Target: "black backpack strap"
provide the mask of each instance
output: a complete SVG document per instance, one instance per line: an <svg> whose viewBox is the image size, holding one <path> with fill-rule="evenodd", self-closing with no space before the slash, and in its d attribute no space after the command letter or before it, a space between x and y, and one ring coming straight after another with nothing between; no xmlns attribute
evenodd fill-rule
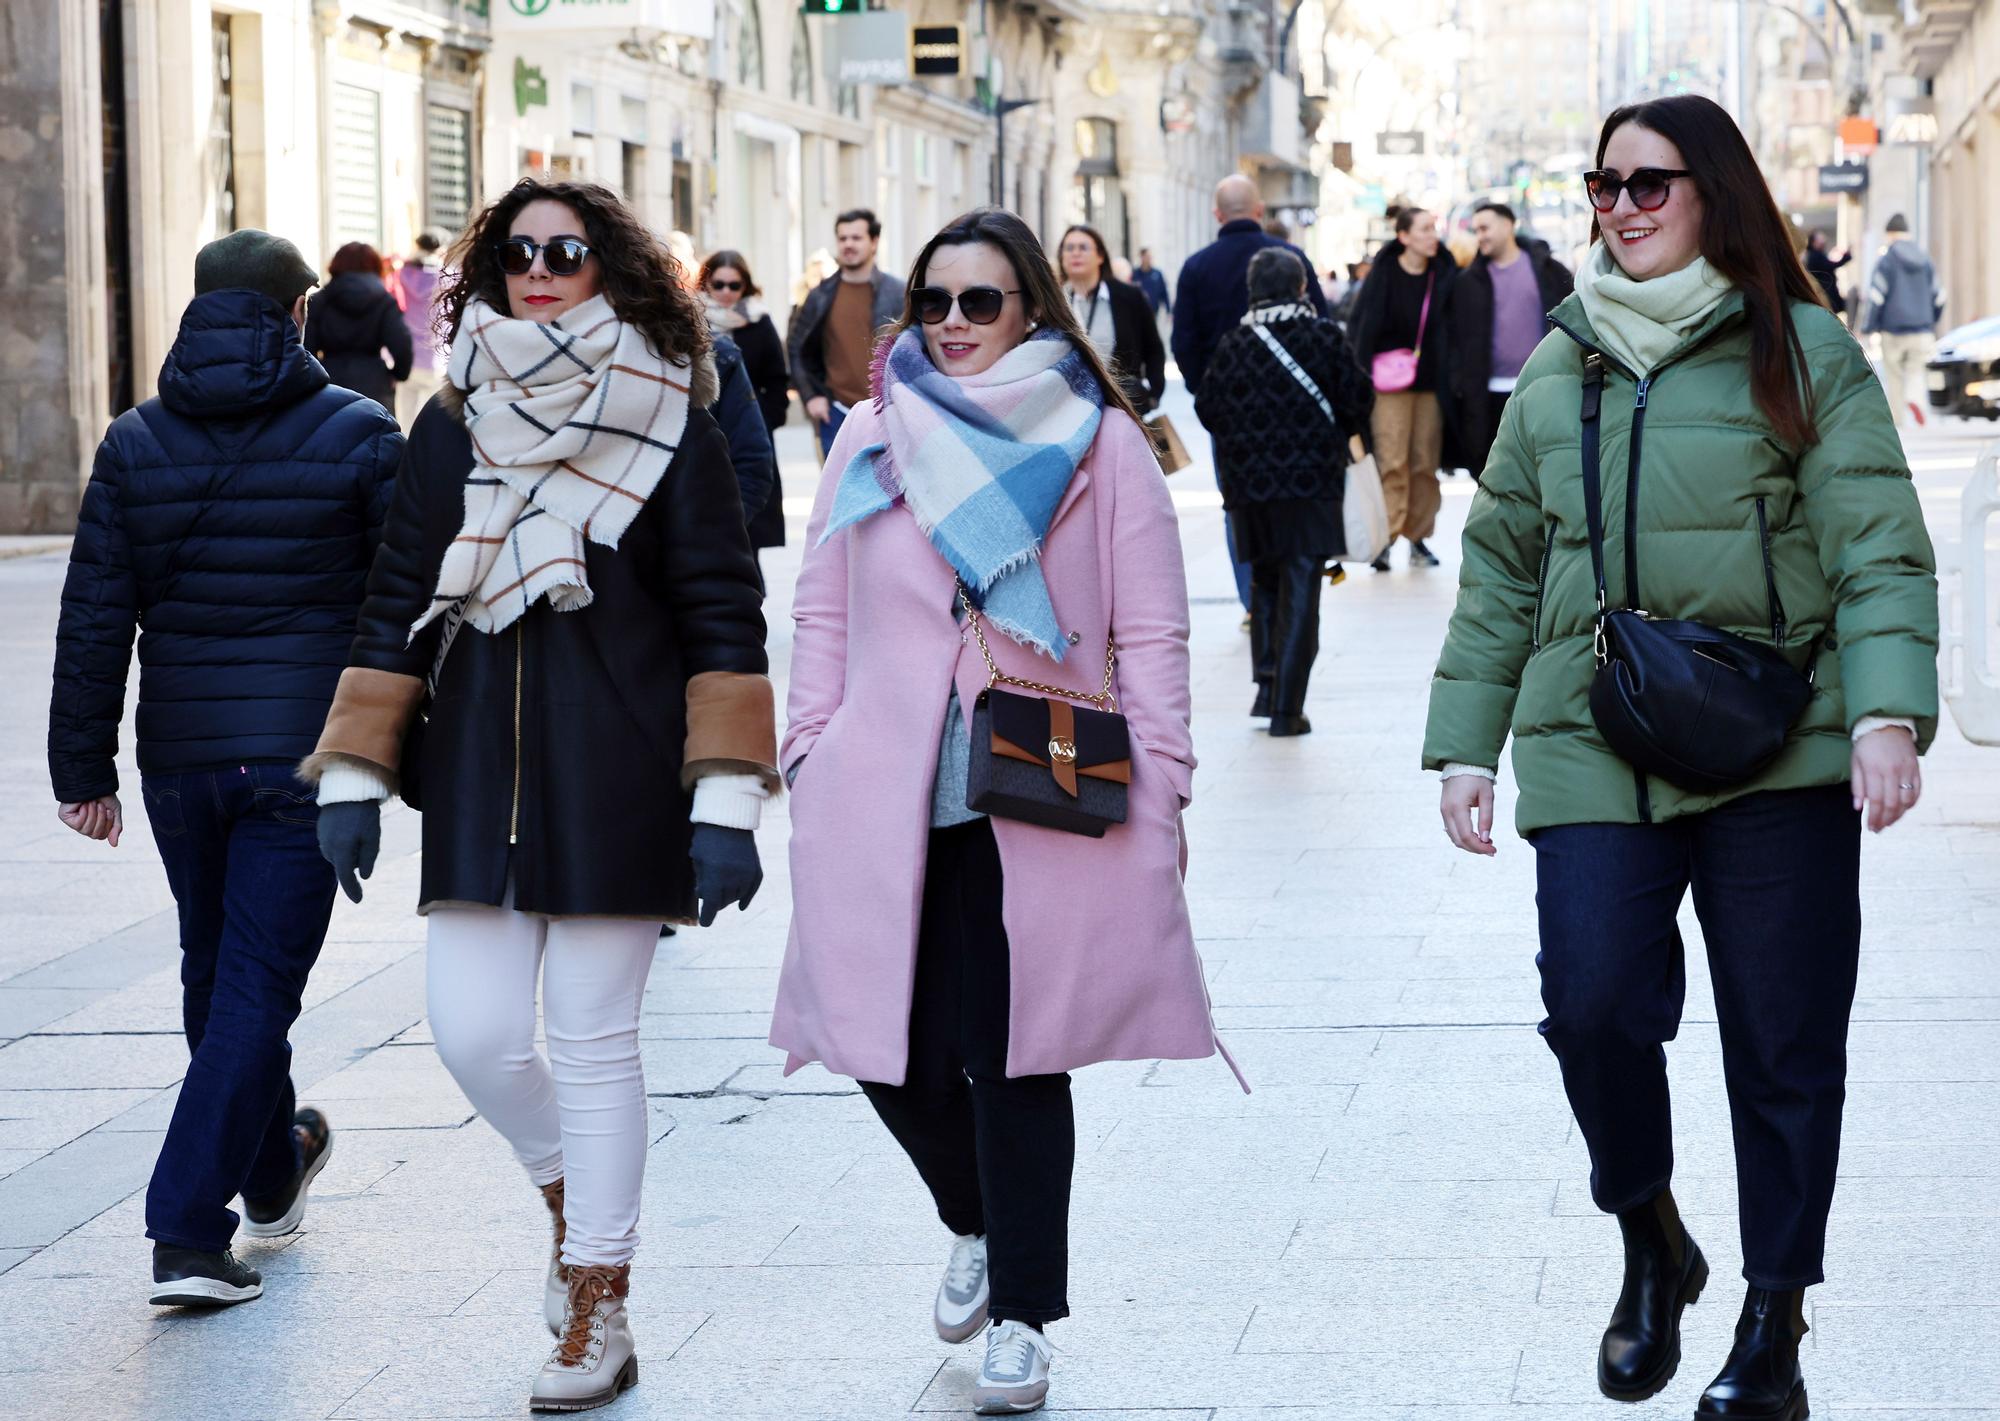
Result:
<svg viewBox="0 0 2000 1421"><path fill-rule="evenodd" d="M1601 665L1606 656L1603 620L1607 605L1600 456L1600 417L1605 378L1605 364L1603 356L1593 353L1585 357L1581 412L1583 484L1597 604L1597 656Z"/></svg>

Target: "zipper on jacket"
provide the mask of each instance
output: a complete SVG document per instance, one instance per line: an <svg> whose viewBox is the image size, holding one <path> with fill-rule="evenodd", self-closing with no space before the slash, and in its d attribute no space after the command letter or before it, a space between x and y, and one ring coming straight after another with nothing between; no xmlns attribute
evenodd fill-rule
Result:
<svg viewBox="0 0 2000 1421"><path fill-rule="evenodd" d="M516 623L516 670L514 692L513 739L513 781L510 813L509 846L517 845L522 778L522 724L525 617Z"/></svg>
<svg viewBox="0 0 2000 1421"><path fill-rule="evenodd" d="M1545 530L1545 545L1539 572L1535 607L1534 627L1531 645L1531 655L1538 652L1542 644L1542 619L1552 556L1556 521L1549 518Z"/></svg>
<svg viewBox="0 0 2000 1421"><path fill-rule="evenodd" d="M1770 601L1774 646L1782 651L1786 640L1787 620L1781 603L1777 597L1775 570L1765 498L1760 497L1754 500L1764 569Z"/></svg>
<svg viewBox="0 0 2000 1421"><path fill-rule="evenodd" d="M1627 560L1628 600L1635 610L1640 610L1637 584L1633 572L1638 536L1637 507L1645 418L1651 387L1658 371L1637 381L1632 425L1629 436L1625 555ZM1637 815L1641 823L1652 823L1652 814L1649 786L1645 772L1635 766L1634 772Z"/></svg>

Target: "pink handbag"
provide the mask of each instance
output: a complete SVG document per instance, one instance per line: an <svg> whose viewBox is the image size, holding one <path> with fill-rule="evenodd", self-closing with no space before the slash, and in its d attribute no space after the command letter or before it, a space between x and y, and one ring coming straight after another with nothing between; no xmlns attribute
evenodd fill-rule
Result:
<svg viewBox="0 0 2000 1421"><path fill-rule="evenodd" d="M1424 335L1435 282L1435 271L1429 275L1414 349L1407 348L1382 351L1374 356L1371 365L1372 384L1379 393L1393 393L1409 390L1416 382Z"/></svg>

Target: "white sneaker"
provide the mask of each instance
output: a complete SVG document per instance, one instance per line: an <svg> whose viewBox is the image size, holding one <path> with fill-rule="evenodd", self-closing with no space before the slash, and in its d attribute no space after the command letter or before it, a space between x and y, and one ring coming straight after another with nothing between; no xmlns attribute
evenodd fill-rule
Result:
<svg viewBox="0 0 2000 1421"><path fill-rule="evenodd" d="M934 1320L937 1335L947 1343L961 1343L976 1335L987 1324L990 1293L987 1260L987 1241L982 1235L955 1236L948 1265L936 1297Z"/></svg>
<svg viewBox="0 0 2000 1421"><path fill-rule="evenodd" d="M1053 1349L1043 1333L1018 1321L1003 1321L989 1333L986 1354L973 1394L974 1412L981 1415L1008 1415L1036 1411L1044 1405L1049 1387L1049 1365Z"/></svg>

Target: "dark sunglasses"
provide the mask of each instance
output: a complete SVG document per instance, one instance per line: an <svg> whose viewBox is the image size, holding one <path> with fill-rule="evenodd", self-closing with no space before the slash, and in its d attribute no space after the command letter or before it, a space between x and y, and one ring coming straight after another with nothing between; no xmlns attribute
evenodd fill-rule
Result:
<svg viewBox="0 0 2000 1421"><path fill-rule="evenodd" d="M911 304L919 320L926 325L940 324L947 319L955 300L958 308L968 322L978 325L992 324L1002 312L1005 296L1021 294L1019 289L1003 290L989 286L972 286L955 295L942 288L927 286L915 289L910 294Z"/></svg>
<svg viewBox="0 0 2000 1421"><path fill-rule="evenodd" d="M531 271L538 252L542 254L545 268L551 276L565 277L575 275L582 268L591 250L582 240L572 237L559 237L543 245L519 236L507 238L496 244L495 251L503 273L512 276L524 275Z"/></svg>
<svg viewBox="0 0 2000 1421"><path fill-rule="evenodd" d="M1691 171L1643 167L1622 178L1607 170L1591 170L1582 175L1592 205L1598 212L1609 212L1616 206L1621 192L1629 192L1635 207L1642 211L1655 211L1664 205L1670 193L1671 179L1695 176Z"/></svg>
<svg viewBox="0 0 2000 1421"><path fill-rule="evenodd" d="M716 291L742 291L744 283L740 281L729 281L712 279L709 283L709 289Z"/></svg>

